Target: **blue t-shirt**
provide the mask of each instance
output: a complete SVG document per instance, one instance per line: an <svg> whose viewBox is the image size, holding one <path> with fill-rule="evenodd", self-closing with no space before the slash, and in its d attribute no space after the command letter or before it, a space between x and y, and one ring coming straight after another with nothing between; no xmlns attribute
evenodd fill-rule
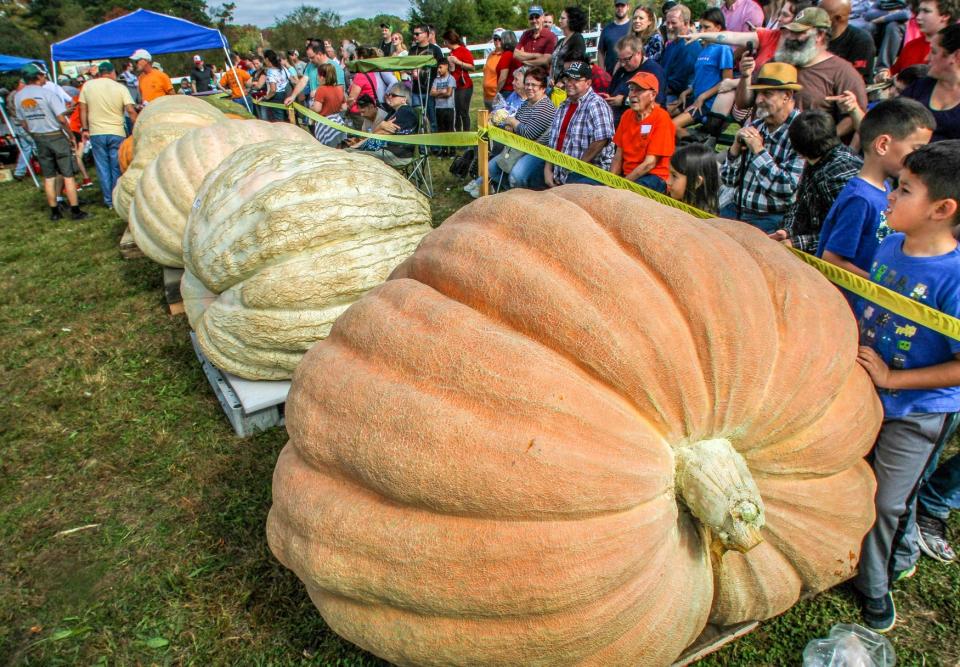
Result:
<svg viewBox="0 0 960 667"><path fill-rule="evenodd" d="M944 255L932 257L913 257L903 253L904 234L892 233L880 244L869 272L873 281L907 297L954 317L960 317L960 247ZM861 298L857 307L860 331L860 344L872 347L891 368L897 370L929 367L953 360L955 354L960 353L960 343ZM914 413L950 413L960 411L960 386L935 389L911 390L896 390L878 389L886 417L900 417Z"/></svg>
<svg viewBox="0 0 960 667"><path fill-rule="evenodd" d="M696 63L702 47L699 41L695 40L687 44L684 40L679 38L666 44L660 63L667 75L668 95L675 97L689 87L693 77Z"/></svg>
<svg viewBox="0 0 960 667"><path fill-rule="evenodd" d="M733 52L729 46L718 44L709 44L701 50L697 58L692 84L693 90L693 98L688 100L689 104L700 95L719 83L722 79L722 69L732 69L734 65ZM710 109L715 98L713 95L704 105L704 109Z"/></svg>
<svg viewBox="0 0 960 667"><path fill-rule="evenodd" d="M604 60L603 67L611 75L618 61L618 53L615 47L618 41L627 35L630 29L632 21L628 20L627 22L621 25L612 22L603 28L598 40L598 49L604 51Z"/></svg>
<svg viewBox="0 0 960 667"><path fill-rule="evenodd" d="M876 251L883 239L893 231L886 224L888 186L881 190L859 177L854 177L845 186L830 209L822 225L817 253L817 257L822 257L824 251L828 250L846 259L862 270L869 272Z"/></svg>

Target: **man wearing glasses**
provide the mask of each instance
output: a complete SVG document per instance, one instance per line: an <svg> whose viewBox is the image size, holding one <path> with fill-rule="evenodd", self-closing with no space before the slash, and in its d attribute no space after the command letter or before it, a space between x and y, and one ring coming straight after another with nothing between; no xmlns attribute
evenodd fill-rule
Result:
<svg viewBox="0 0 960 667"><path fill-rule="evenodd" d="M557 45L557 37L544 24L544 9L538 5L534 5L529 8L528 15L529 22L531 27L523 33L514 52L513 57L527 67L539 66L549 67L552 54Z"/></svg>
<svg viewBox="0 0 960 667"><path fill-rule="evenodd" d="M616 43L616 49L620 66L614 73L609 90L609 94L599 93L613 109L615 124L619 124L621 117L630 106L627 96L631 79L640 72L651 73L658 81L658 93L656 99L657 104L665 105L666 75L659 63L645 57L643 41L640 37L632 36L626 36Z"/></svg>
<svg viewBox="0 0 960 667"><path fill-rule="evenodd" d="M574 62L564 71L560 84L568 95L555 114L547 145L556 150L594 165L609 172L615 149L610 142L614 135L613 115L609 105L592 90L592 72L589 64L582 62ZM544 179L548 188L565 183L582 183L600 185L596 181L546 162L544 169Z"/></svg>
<svg viewBox="0 0 960 667"><path fill-rule="evenodd" d="M437 127L434 98L430 96L430 92L432 84L437 75L437 64L413 71L412 106L417 107L425 106L432 132L437 132ZM414 43L409 50L409 56L426 55L432 56L437 63L445 58L440 48L435 44L431 44L428 25L417 25L412 32Z"/></svg>

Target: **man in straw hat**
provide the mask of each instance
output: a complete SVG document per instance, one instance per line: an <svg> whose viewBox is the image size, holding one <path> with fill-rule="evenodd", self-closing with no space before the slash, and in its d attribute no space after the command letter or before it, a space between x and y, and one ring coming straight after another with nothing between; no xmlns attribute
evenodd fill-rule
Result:
<svg viewBox="0 0 960 667"><path fill-rule="evenodd" d="M788 135L789 126L799 114L796 108L795 94L803 87L798 83L796 67L785 63L769 62L763 66L750 88L755 94L755 120L740 130L721 167L722 184L735 190L733 202L720 207L721 216L747 222L769 233L778 229L784 214L794 198L804 165L803 159L793 148Z"/></svg>

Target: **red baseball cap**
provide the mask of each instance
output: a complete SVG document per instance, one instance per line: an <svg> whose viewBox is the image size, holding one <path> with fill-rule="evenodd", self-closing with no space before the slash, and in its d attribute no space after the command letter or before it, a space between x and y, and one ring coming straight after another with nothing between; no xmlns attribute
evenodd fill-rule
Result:
<svg viewBox="0 0 960 667"><path fill-rule="evenodd" d="M656 93L659 93L659 82L656 76L648 72L637 72L628 82L640 88L652 90Z"/></svg>

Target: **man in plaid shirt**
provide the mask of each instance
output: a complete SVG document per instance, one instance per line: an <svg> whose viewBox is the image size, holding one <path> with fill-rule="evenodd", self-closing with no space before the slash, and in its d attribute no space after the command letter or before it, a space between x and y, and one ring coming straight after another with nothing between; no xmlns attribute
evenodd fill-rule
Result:
<svg viewBox="0 0 960 667"><path fill-rule="evenodd" d="M613 114L608 104L592 90L592 69L586 62L574 62L563 71L562 83L568 96L555 114L549 137L549 146L559 151L609 171L614 153L614 147L611 141L614 134ZM596 181L553 165L548 162L544 168L544 176L547 188L566 183L585 183L599 185Z"/></svg>
<svg viewBox="0 0 960 667"><path fill-rule="evenodd" d="M804 167L804 160L794 149L789 138L789 126L799 114L795 107L794 93L802 88L797 82L797 70L792 65L770 61L762 67L751 89L756 92L756 120L740 130L721 168L721 182L734 191L733 201L720 208L720 216L745 221L771 234L780 228L784 214L793 201Z"/></svg>

